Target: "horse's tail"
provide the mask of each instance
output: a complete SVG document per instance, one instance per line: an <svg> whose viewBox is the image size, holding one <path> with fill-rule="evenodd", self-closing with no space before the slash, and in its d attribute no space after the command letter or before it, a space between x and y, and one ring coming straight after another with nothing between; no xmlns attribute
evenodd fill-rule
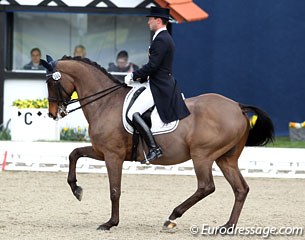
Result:
<svg viewBox="0 0 305 240"><path fill-rule="evenodd" d="M272 121L268 115L262 110L256 107L252 106L245 105L239 104L243 112L253 112L257 115L257 119L254 125L250 130L248 138L246 144L246 146L263 146L274 140L274 127Z"/></svg>

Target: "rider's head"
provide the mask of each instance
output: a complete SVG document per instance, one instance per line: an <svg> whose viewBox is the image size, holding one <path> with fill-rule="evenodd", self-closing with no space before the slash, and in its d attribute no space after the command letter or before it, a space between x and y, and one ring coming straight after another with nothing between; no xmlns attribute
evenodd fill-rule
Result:
<svg viewBox="0 0 305 240"><path fill-rule="evenodd" d="M149 17L148 24L150 28L151 31L156 31L161 28L167 25L168 22L170 18L169 11L169 9L165 8L155 7L151 7L151 11L149 15L146 17Z"/></svg>

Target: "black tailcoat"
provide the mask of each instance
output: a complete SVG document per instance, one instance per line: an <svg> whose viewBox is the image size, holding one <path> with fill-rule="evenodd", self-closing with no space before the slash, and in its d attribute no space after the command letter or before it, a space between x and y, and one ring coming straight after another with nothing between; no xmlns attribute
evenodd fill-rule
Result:
<svg viewBox="0 0 305 240"><path fill-rule="evenodd" d="M147 81L147 77L149 76L150 87L157 110L163 122L167 123L187 117L190 113L181 95L181 92L176 81L172 75L172 67L175 48L173 40L168 31L165 30L160 32L152 42L149 51L149 62L139 69L133 72L133 79L136 80Z"/></svg>

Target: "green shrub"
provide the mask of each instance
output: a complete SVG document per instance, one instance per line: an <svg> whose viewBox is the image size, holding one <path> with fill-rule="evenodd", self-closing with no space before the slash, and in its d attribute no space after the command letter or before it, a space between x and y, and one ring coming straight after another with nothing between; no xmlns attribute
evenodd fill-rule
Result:
<svg viewBox="0 0 305 240"><path fill-rule="evenodd" d="M0 124L0 140L11 140L10 130L9 130L8 126L11 120L9 120L4 128L3 124L4 123Z"/></svg>

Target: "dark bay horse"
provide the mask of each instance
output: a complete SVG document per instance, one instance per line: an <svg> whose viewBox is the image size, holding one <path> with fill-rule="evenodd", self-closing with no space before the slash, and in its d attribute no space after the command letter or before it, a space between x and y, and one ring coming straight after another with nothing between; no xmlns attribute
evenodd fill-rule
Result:
<svg viewBox="0 0 305 240"><path fill-rule="evenodd" d="M274 130L272 122L268 115L257 107L243 105L223 96L215 94L206 94L186 99L186 103L191 113L188 117L180 121L178 128L174 132L156 136L156 140L163 150L163 157L152 163L160 165L173 165L192 159L198 183L195 193L174 209L162 228L170 229L176 226L175 220L180 217L190 208L215 190L212 173L212 165L215 160L232 188L235 196L235 200L229 220L223 227L236 226L239 217L249 189L238 168L238 159L245 145L250 146L262 146L273 140ZM111 219L97 229L108 230L119 223L119 201L121 193L121 187L122 165L125 160L131 160L132 135L126 132L122 124L122 110L124 98L130 89L110 75L105 69L87 59L64 57L56 62L49 58L47 62L43 60L43 65L48 69L47 82L49 97L49 116L55 119L66 116L66 106L74 90L77 91L84 114L89 124L89 130L92 146L75 149L69 156L70 163L68 177L68 182L74 195L80 200L82 196L82 188L76 185L76 163L79 157L88 157L105 161L110 184L110 197L112 204ZM256 123L251 129L246 112L252 112L258 116ZM142 160L144 155L139 152L138 159Z"/></svg>

